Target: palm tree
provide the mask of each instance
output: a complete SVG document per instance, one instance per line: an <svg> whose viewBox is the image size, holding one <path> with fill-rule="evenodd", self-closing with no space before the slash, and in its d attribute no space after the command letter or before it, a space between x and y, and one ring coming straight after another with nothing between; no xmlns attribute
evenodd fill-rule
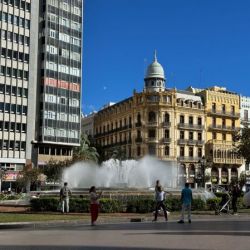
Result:
<svg viewBox="0 0 250 250"><path fill-rule="evenodd" d="M87 161L91 161L98 162L98 159L99 155L95 147L90 146L90 142L87 135L82 133L80 143L80 147L75 147L73 151L73 161L80 161L82 160Z"/></svg>

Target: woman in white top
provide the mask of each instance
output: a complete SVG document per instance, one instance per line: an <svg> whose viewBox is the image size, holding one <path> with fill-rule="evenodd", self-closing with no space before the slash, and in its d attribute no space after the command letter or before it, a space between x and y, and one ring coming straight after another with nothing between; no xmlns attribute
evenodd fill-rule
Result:
<svg viewBox="0 0 250 250"><path fill-rule="evenodd" d="M99 203L99 199L101 196L102 192L99 194L96 193L96 189L95 186L92 186L89 191L90 195L90 204L91 220L91 225L95 225L95 221L97 220L99 212L100 207Z"/></svg>

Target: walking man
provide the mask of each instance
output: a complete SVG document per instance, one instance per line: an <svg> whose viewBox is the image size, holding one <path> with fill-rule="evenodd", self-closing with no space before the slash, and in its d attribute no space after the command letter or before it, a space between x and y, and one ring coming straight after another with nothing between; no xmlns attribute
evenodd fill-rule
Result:
<svg viewBox="0 0 250 250"><path fill-rule="evenodd" d="M155 213L155 219L154 217L153 221L157 221L158 213L160 208L162 208L164 213L165 221L168 221L167 213L165 203L164 205L165 196L165 192L163 191L161 186L158 186L156 189L155 198L156 202Z"/></svg>
<svg viewBox="0 0 250 250"><path fill-rule="evenodd" d="M65 206L66 206L66 210L67 214L69 211L69 195L71 195L71 192L67 185L68 185L67 182L65 182L63 187L61 188L60 193L61 207L62 205L61 210L63 214L65 210Z"/></svg>
<svg viewBox="0 0 250 250"><path fill-rule="evenodd" d="M189 183L186 183L185 186L186 187L182 189L181 198L182 206L181 219L177 222L180 223L184 223L184 215L186 209L188 212L188 222L191 223L191 211L192 195L192 191L189 187Z"/></svg>

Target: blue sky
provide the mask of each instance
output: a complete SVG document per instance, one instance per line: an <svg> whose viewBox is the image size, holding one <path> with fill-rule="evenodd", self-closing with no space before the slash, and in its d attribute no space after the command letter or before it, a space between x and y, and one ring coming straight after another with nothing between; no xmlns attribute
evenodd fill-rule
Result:
<svg viewBox="0 0 250 250"><path fill-rule="evenodd" d="M250 97L250 1L246 0L126 0L85 0L84 9L83 64L82 103L83 113L87 114L94 110L98 110L105 104L109 102L117 102L132 96L133 90L141 91L143 87L145 70L152 61L154 50L157 49L158 60L164 68L167 81L166 86L171 88L184 89L191 85L195 87L206 87L216 85L226 87L231 90Z"/></svg>

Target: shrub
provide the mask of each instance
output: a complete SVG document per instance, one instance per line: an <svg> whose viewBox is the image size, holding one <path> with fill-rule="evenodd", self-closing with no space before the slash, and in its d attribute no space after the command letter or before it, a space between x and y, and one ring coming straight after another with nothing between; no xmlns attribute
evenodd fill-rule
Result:
<svg viewBox="0 0 250 250"><path fill-rule="evenodd" d="M206 201L206 205L207 209L212 211L215 210L213 211L217 210L218 206L219 208L219 203L221 202L221 198L217 197L213 198L211 198Z"/></svg>
<svg viewBox="0 0 250 250"><path fill-rule="evenodd" d="M155 208L155 201L150 197L144 197L136 196L125 200L105 198L100 199L101 208L101 212L105 213L126 212L130 212L144 213L148 213L152 212ZM31 207L33 211L57 211L60 201L58 197L49 197L45 196L47 197L42 197L31 200ZM71 197L70 200L70 212L89 212L89 200L85 198ZM169 196L165 201L166 208L170 211L180 211L181 207L181 201L179 197L175 197ZM199 198L193 199L192 210L201 210L205 209L205 202ZM217 198L213 199L209 199L207 205L210 210Z"/></svg>

